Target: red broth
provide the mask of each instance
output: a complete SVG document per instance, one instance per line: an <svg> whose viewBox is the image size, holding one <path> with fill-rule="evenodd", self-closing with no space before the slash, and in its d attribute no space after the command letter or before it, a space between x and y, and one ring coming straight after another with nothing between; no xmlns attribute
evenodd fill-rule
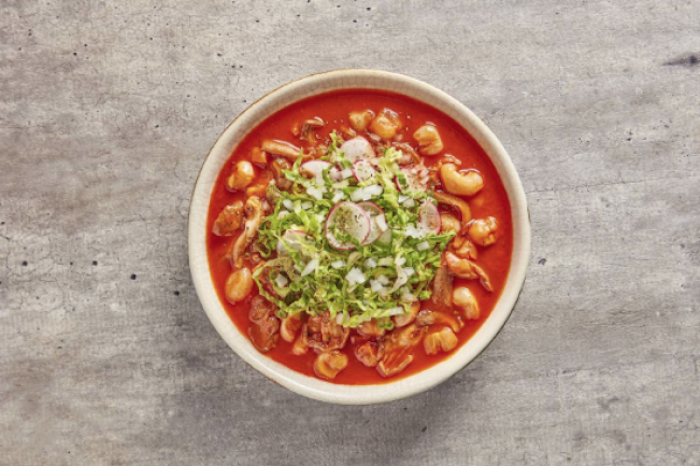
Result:
<svg viewBox="0 0 700 466"><path fill-rule="evenodd" d="M496 217L499 223L496 243L488 247L478 247L478 263L489 276L493 287L493 292L486 291L478 281L455 279L455 286L467 286L478 300L481 312L479 320L465 320L466 325L457 335L459 340L458 347L450 352L427 356L421 343L414 350L414 360L401 373L389 378L382 377L375 368L364 367L354 356L355 345L349 340L343 351L349 357L349 364L331 383L357 385L386 383L418 373L450 357L475 334L490 314L502 293L510 267L513 245L513 232L509 201L503 185L494 166L484 151L465 129L441 111L407 96L383 91L361 89L335 91L305 99L281 110L261 123L236 147L218 177L212 193L207 225L207 248L211 276L221 302L231 319L243 335L248 335L250 300L258 294L256 286L245 301L232 305L224 298L225 283L232 270L227 256L236 237L218 237L211 232L214 222L224 206L236 200L245 201L244 192L230 193L225 186L226 180L233 170L232 163L248 159L252 149L260 146L264 139L275 139L298 142L291 132L292 127L309 118L319 116L329 124L314 133L323 138L342 125L348 126L348 112L371 109L377 112L384 108L389 108L398 113L405 127L402 132L407 142L413 133L426 122L433 122L439 130L444 144L444 153L451 154L462 161L461 169L476 168L484 177L484 187L478 194L468 199L473 218ZM315 378L313 366L316 355L312 350L301 356L294 355L291 350L292 344L280 338L278 345L265 355L293 370ZM434 165L441 157L423 157L426 167ZM421 306L433 310L441 310L429 300ZM266 178L259 183L268 183Z"/></svg>

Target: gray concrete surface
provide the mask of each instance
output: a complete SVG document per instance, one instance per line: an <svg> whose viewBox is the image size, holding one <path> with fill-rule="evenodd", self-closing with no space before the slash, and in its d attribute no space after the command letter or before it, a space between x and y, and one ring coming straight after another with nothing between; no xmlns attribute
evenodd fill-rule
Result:
<svg viewBox="0 0 700 466"><path fill-rule="evenodd" d="M700 200L700 3L691 1L442 1L183 1L2 0L0 12L0 464L5 465L404 465L700 465ZM292 78L337 67L374 67L407 73L437 85L470 106L502 139L521 175L530 202L533 226L533 251L526 287L510 321L483 355L444 385L411 399L374 407L338 407L304 399L266 380L232 353L211 327L198 302L188 273L185 234L187 202L204 155L227 123L249 103Z"/></svg>

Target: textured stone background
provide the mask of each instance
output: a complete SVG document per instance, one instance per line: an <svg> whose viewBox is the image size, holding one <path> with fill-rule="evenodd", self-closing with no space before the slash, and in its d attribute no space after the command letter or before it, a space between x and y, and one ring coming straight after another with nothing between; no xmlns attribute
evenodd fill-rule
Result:
<svg viewBox="0 0 700 466"><path fill-rule="evenodd" d="M1 465L267 465L663 465L700 464L700 170L700 3L692 1L397 1L49 0L1 0L0 5L0 455ZM484 354L448 382L414 398L378 407L338 407L304 399L270 382L242 362L216 334L199 305L188 273L185 233L188 199L204 155L228 122L254 100L283 83L306 74L339 67L373 67L403 72L437 85L470 106L501 138L519 171L532 209L533 249L527 284L510 321Z"/></svg>

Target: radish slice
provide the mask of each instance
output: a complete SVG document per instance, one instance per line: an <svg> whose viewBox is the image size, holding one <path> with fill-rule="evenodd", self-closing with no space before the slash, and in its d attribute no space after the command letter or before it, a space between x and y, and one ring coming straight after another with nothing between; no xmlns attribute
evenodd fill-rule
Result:
<svg viewBox="0 0 700 466"><path fill-rule="evenodd" d="M421 192L426 192L427 186L421 183L418 174L412 170L407 168L402 168L401 170L402 174L396 177L395 182L400 192L407 194Z"/></svg>
<svg viewBox="0 0 700 466"><path fill-rule="evenodd" d="M353 171L356 180L361 183L362 182L370 180L376 177L376 170L372 167L371 163L365 160L361 160L354 162Z"/></svg>
<svg viewBox="0 0 700 466"><path fill-rule="evenodd" d="M371 144L365 139L361 137L357 137L344 142L340 149L345 155L346 159L352 163L361 160L370 160L376 156L375 152Z"/></svg>
<svg viewBox="0 0 700 466"><path fill-rule="evenodd" d="M371 244L377 240L382 235L386 229L385 213L378 205L372 202L362 202L358 204L369 216L371 225L371 229L369 235L362 244L367 245ZM381 228L382 220L385 228Z"/></svg>
<svg viewBox="0 0 700 466"><path fill-rule="evenodd" d="M307 242L307 232L300 230L288 230L282 235L284 239L289 246L290 249L297 251L301 251L302 245ZM286 255L288 254L288 248L281 239L277 241L276 249L279 256Z"/></svg>
<svg viewBox="0 0 700 466"><path fill-rule="evenodd" d="M314 174L317 182L320 184L324 184L323 171L329 168L332 165L328 162L319 160L314 160L303 163L300 168Z"/></svg>
<svg viewBox="0 0 700 466"><path fill-rule="evenodd" d="M335 231L351 236L361 243L365 241L369 235L371 230L371 223L369 215L358 205L352 202L346 201L336 204L331 210L325 223L325 236L333 248L341 250L350 250L355 248L354 244L350 242L345 242L336 238L334 234Z"/></svg>
<svg viewBox="0 0 700 466"><path fill-rule="evenodd" d="M419 208L418 212L419 214L419 223L418 221L419 228L427 232L430 232L435 234L439 234L441 230L441 218L437 206L430 201L425 201Z"/></svg>

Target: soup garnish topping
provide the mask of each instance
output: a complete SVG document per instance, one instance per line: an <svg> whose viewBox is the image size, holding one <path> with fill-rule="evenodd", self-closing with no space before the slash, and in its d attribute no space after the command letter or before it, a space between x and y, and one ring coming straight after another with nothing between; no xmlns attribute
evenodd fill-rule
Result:
<svg viewBox="0 0 700 466"><path fill-rule="evenodd" d="M406 115L386 107L351 111L345 114L350 127L336 119L333 125L319 116L305 117L290 128L299 143L293 143L283 137L264 138L222 178L226 191L236 197L210 214L211 238L231 237L226 246L230 272L221 286L221 294L234 308L247 309L248 338L259 351L272 354L281 346L291 356L309 361L302 371L333 382L344 371L375 370L380 377L391 377L403 372L413 361L454 351L467 337L461 337L469 321L483 321L484 311L489 312L495 300L488 297L486 308L478 302L503 287L502 275L493 282L478 256L503 237L503 226L493 214L472 218L471 203L487 185L481 170L461 167L463 160L445 153L454 137L443 138L437 125L427 122L408 132ZM510 229L510 217L503 219ZM480 283L481 291L470 283Z"/></svg>

